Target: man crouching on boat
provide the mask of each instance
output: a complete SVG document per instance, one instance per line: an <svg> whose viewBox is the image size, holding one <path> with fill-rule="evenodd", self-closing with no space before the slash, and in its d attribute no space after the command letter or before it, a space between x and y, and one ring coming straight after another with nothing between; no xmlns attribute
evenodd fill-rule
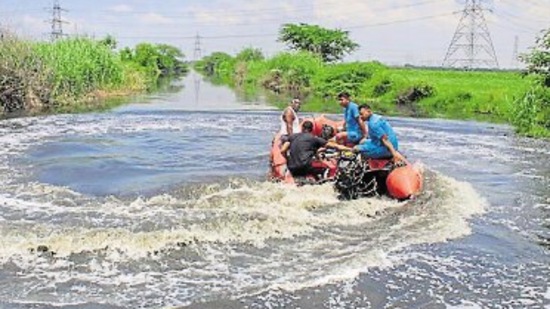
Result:
<svg viewBox="0 0 550 309"><path fill-rule="evenodd" d="M398 140L396 135L389 123L382 116L373 113L371 108L368 104L359 105L360 118L368 125L368 139L351 149L355 152L360 152L368 158L378 159L391 157L393 162L405 161L405 159L398 151Z"/></svg>
<svg viewBox="0 0 550 309"><path fill-rule="evenodd" d="M314 175L322 174L323 171L312 165L318 152L322 151L326 147L335 148L341 150L345 149L346 147L319 137L313 135L312 133L314 125L311 121L304 121L302 125L302 132L297 134L293 134L288 137L288 141L284 142L280 152L285 156L288 150L290 150L287 162L287 166L293 177L304 177L308 175Z"/></svg>

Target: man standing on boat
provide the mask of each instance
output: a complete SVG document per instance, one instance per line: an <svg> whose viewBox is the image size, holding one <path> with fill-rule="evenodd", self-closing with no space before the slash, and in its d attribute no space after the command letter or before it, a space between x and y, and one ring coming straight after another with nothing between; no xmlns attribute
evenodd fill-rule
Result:
<svg viewBox="0 0 550 309"><path fill-rule="evenodd" d="M365 124L363 120L360 116L358 105L350 100L350 96L348 92L343 92L338 95L338 97L340 104L344 109L345 131L339 133L335 136L335 140L340 143L345 140L349 143L355 145L360 143L363 138L367 135L367 132Z"/></svg>
<svg viewBox="0 0 550 309"><path fill-rule="evenodd" d="M281 124L279 133L281 134L281 139L282 143L288 141L288 137L293 134L300 133L301 131L300 125L297 113L300 109L301 105L301 101L296 98L290 101L288 108L286 107L281 116Z"/></svg>

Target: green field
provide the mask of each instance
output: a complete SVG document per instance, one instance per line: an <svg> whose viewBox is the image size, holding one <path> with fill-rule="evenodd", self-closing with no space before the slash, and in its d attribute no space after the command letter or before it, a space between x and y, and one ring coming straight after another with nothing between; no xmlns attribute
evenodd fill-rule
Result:
<svg viewBox="0 0 550 309"><path fill-rule="evenodd" d="M536 136L550 136L550 130L547 117L549 109L544 98L538 95L536 105L543 108L532 109L530 104L520 104L525 101L524 96L532 89L534 78L517 72L507 71L470 71L418 68L389 67L377 62L362 62L325 64L316 56L306 53L282 53L266 60L258 53L249 48L234 57L224 53L214 53L195 64L195 68L220 82L234 87L237 91L250 95L266 92L281 108L293 97L299 97L305 100L303 110L314 112L341 112L335 96L342 91L348 91L357 103L368 103L379 113L393 115L463 119L513 124L521 134ZM530 112L526 113L522 105L528 105ZM537 114L527 121L525 115L530 117L533 113Z"/></svg>

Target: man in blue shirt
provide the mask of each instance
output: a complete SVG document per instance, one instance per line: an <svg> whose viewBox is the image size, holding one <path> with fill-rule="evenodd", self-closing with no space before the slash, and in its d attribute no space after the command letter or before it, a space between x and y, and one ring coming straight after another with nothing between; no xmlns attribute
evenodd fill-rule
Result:
<svg viewBox="0 0 550 309"><path fill-rule="evenodd" d="M338 97L340 104L344 109L345 128L345 132L341 132L336 135L335 139L339 142L345 139L350 143L355 145L359 143L367 133L365 124L363 120L360 116L358 105L350 100L350 96L348 92L343 92L338 95Z"/></svg>
<svg viewBox="0 0 550 309"><path fill-rule="evenodd" d="M373 113L369 105L360 105L359 109L362 120L367 122L368 130L368 139L362 143L354 147L353 151L360 152L367 157L376 159L392 157L394 162L403 161L406 159L398 152L398 140L396 135L389 123L379 115Z"/></svg>

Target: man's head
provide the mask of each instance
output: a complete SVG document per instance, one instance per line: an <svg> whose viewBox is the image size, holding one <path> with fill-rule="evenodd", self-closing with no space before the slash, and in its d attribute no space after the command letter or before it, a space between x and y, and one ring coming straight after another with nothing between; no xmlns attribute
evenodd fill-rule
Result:
<svg viewBox="0 0 550 309"><path fill-rule="evenodd" d="M307 120L303 122L302 127L302 132L312 132L313 130L313 126L314 126L312 122L308 120Z"/></svg>
<svg viewBox="0 0 550 309"><path fill-rule="evenodd" d="M350 101L350 96L348 92L341 92L338 96L339 101L341 106L343 107L347 107Z"/></svg>
<svg viewBox="0 0 550 309"><path fill-rule="evenodd" d="M296 98L292 100L291 99L290 105L293 109L294 111L298 112L300 110L301 104L301 100L297 98Z"/></svg>
<svg viewBox="0 0 550 309"><path fill-rule="evenodd" d="M364 121L368 120L373 113L370 106L366 104L363 104L359 106L359 110L361 119Z"/></svg>

